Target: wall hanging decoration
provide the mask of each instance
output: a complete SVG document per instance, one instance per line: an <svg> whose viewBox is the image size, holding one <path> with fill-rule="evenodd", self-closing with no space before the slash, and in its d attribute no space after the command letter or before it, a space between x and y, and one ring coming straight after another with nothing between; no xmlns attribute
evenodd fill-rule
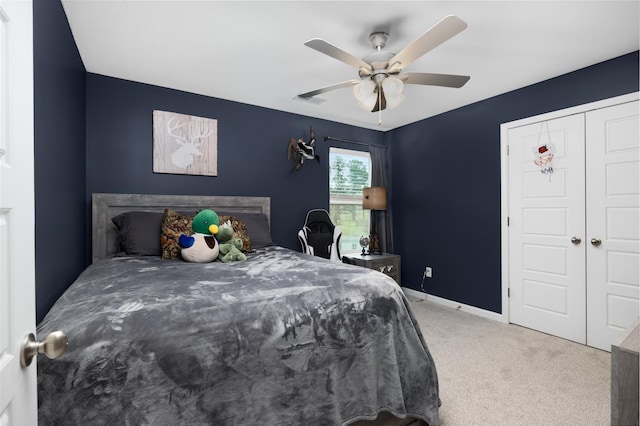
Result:
<svg viewBox="0 0 640 426"><path fill-rule="evenodd" d="M302 139L291 138L288 145L287 156L287 160L291 160L292 156L295 161L295 164L291 172L292 173L298 170L303 166L305 159L315 160L320 164L320 159L319 155L315 154L315 134L313 129L310 125L310 138L308 143Z"/></svg>
<svg viewBox="0 0 640 426"><path fill-rule="evenodd" d="M550 182L553 171L552 161L554 156L555 150L553 145L551 142L551 138L548 123L545 121L541 126L538 138L537 146L533 149L535 158L534 163L540 167L541 173L548 174ZM545 126L546 126L547 139L547 143L541 143L542 134Z"/></svg>
<svg viewBox="0 0 640 426"><path fill-rule="evenodd" d="M153 173L165 173L194 175L217 176L217 120L213 119L157 110L153 110Z"/></svg>

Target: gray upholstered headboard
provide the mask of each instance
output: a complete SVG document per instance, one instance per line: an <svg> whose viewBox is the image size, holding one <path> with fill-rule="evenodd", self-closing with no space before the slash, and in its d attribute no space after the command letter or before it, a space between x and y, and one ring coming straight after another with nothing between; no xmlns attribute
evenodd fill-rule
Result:
<svg viewBox="0 0 640 426"><path fill-rule="evenodd" d="M224 196L179 195L126 194L94 193L92 197L92 262L119 252L117 229L111 220L112 217L125 212L132 211L164 212L165 207L180 211L190 211L208 208L219 211L243 213L265 213L270 223L270 197Z"/></svg>

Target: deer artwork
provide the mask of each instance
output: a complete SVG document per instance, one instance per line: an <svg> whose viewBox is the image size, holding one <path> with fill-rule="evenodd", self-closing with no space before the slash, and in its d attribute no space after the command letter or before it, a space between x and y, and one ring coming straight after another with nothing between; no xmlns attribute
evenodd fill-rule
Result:
<svg viewBox="0 0 640 426"><path fill-rule="evenodd" d="M196 157L200 157L203 155L199 148L202 144L202 140L208 137L211 133L211 129L204 123L191 120L185 136L181 130L185 125L179 118L173 117L167 121L167 133L173 137L175 142L180 146L171 154L171 160L174 165L180 168L185 169L194 163Z"/></svg>

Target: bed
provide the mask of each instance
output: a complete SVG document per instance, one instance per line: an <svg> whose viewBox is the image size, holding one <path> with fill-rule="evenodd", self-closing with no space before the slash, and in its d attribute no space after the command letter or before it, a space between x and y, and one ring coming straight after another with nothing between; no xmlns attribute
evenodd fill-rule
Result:
<svg viewBox="0 0 640 426"><path fill-rule="evenodd" d="M435 365L402 291L392 278L376 271L319 258L277 246L269 240L270 199L266 197L177 196L132 194L94 194L92 202L93 261L53 306L36 330L40 337L60 328L70 340L67 352L57 360L38 357L39 424L128 425L350 425L396 422L438 425L439 390ZM242 222L253 247L247 247L247 261L236 262L189 263L179 259L166 259L153 250L137 252L131 247L148 243L138 232L143 229L157 230L156 218L161 217L161 232L163 240L168 210L187 217L206 207ZM123 216L137 218L129 228L122 223ZM134 234L138 241L125 241Z"/></svg>

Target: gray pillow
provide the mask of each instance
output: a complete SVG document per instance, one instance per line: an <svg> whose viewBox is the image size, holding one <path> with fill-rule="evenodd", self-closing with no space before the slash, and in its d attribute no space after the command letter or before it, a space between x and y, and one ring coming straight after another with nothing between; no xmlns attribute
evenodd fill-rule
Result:
<svg viewBox="0 0 640 426"><path fill-rule="evenodd" d="M266 214L262 213L251 213L229 212L216 212L220 216L225 215L234 216L245 224L250 241L251 249L256 249L268 246L273 245L270 233L268 220Z"/></svg>
<svg viewBox="0 0 640 426"><path fill-rule="evenodd" d="M161 225L163 213L155 212L131 211L123 213L112 218L112 221L118 229L119 233L119 239L122 250L128 255L151 256L160 256L162 252L160 243Z"/></svg>

